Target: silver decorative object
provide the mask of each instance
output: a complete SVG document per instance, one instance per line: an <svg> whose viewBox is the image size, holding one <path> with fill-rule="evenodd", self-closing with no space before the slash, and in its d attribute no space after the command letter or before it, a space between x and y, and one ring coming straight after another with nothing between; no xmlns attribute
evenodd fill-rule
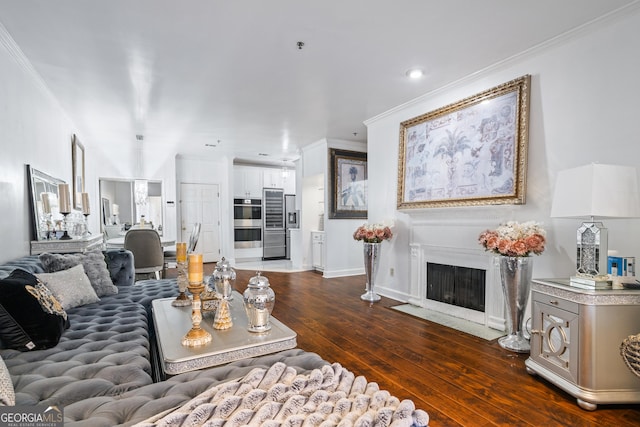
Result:
<svg viewBox="0 0 640 427"><path fill-rule="evenodd" d="M212 280L216 292L224 299L228 301L232 300L232 295L236 278L236 273L224 256L216 265L216 267L212 275Z"/></svg>
<svg viewBox="0 0 640 427"><path fill-rule="evenodd" d="M379 265L379 258L382 245L381 243L372 243L364 242L363 245L364 253L364 263L366 278L366 292L361 297L362 300L373 302L379 301L382 298L374 292L374 288L375 280Z"/></svg>
<svg viewBox="0 0 640 427"><path fill-rule="evenodd" d="M533 257L515 257L501 256L499 260L501 281L507 309L506 324L508 334L497 341L501 347L519 353L526 353L530 352L530 344L523 334L523 319L529 296L533 266Z"/></svg>
<svg viewBox="0 0 640 427"><path fill-rule="evenodd" d="M248 320L248 331L257 333L269 331L271 329L270 318L275 302L275 293L270 287L269 280L258 272L256 276L252 277L249 281L248 286L243 295L244 305Z"/></svg>

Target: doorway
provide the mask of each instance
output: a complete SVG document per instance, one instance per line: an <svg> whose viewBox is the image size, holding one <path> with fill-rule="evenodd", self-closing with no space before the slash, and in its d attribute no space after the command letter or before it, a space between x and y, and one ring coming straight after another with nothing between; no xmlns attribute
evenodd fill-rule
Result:
<svg viewBox="0 0 640 427"><path fill-rule="evenodd" d="M181 225L179 233L180 241L184 242L188 242L191 231L195 223L201 222L201 233L195 251L203 254L203 262L218 262L220 259L220 210L219 187L217 184L195 184L181 183L181 196L180 205Z"/></svg>
<svg viewBox="0 0 640 427"><path fill-rule="evenodd" d="M122 225L125 230L139 222L141 215L145 215L147 221L151 223L158 232L162 235L164 224L164 218L162 188L162 181L148 180L147 197L147 203L143 206L136 205L134 187L135 180L131 179L103 178L99 178L99 194L101 202L100 214L101 218L100 222L103 230L107 227L115 224Z"/></svg>

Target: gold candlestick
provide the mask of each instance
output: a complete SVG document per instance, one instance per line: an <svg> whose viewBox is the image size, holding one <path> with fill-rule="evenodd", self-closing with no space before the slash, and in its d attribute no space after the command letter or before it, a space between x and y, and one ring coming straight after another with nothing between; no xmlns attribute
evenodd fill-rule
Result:
<svg viewBox="0 0 640 427"><path fill-rule="evenodd" d="M212 335L199 327L202 321L201 304L200 294L204 291L202 254L189 254L188 277L189 282L188 289L193 294L192 307L192 327L183 338L181 342L183 346L193 347L205 345L212 341Z"/></svg>
<svg viewBox="0 0 640 427"><path fill-rule="evenodd" d="M189 284L188 289L193 294L192 307L192 312L191 317L193 326L192 327L183 338L181 342L183 346L193 347L205 345L212 341L212 336L205 330L201 329L200 325L202 321L201 306L200 294L204 289L204 283L200 282L199 284Z"/></svg>

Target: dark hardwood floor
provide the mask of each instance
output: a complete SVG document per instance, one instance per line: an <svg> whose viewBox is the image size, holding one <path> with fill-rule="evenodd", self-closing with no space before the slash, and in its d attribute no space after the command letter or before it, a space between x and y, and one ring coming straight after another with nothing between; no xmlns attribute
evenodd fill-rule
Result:
<svg viewBox="0 0 640 427"><path fill-rule="evenodd" d="M359 299L364 290L364 276L326 279L316 272L289 273L264 272L276 294L274 316L298 333L297 341L300 348L317 353L329 362L337 362L357 375L362 375L401 399L412 399L418 408L429 412L432 427L451 426L640 426L640 405L601 405L591 413L578 407L574 398L539 377L527 374L524 363L527 356L510 352L499 347L496 340L489 341L390 309L397 301L386 298L373 305ZM236 290L242 293L254 271L237 270ZM204 274L211 274L214 264L206 264Z"/></svg>

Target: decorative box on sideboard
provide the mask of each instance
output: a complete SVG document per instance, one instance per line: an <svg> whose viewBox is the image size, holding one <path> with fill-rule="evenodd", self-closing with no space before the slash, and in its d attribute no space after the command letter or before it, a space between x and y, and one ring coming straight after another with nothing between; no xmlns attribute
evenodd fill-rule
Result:
<svg viewBox="0 0 640 427"><path fill-rule="evenodd" d="M587 410L596 410L598 404L640 403L640 380L626 365L620 353L621 342L629 336L640 333L640 291L620 287L605 289L582 289L569 285L569 279L534 279L532 283L532 316L531 353L525 364L529 373L539 375L575 397L579 406Z"/></svg>

